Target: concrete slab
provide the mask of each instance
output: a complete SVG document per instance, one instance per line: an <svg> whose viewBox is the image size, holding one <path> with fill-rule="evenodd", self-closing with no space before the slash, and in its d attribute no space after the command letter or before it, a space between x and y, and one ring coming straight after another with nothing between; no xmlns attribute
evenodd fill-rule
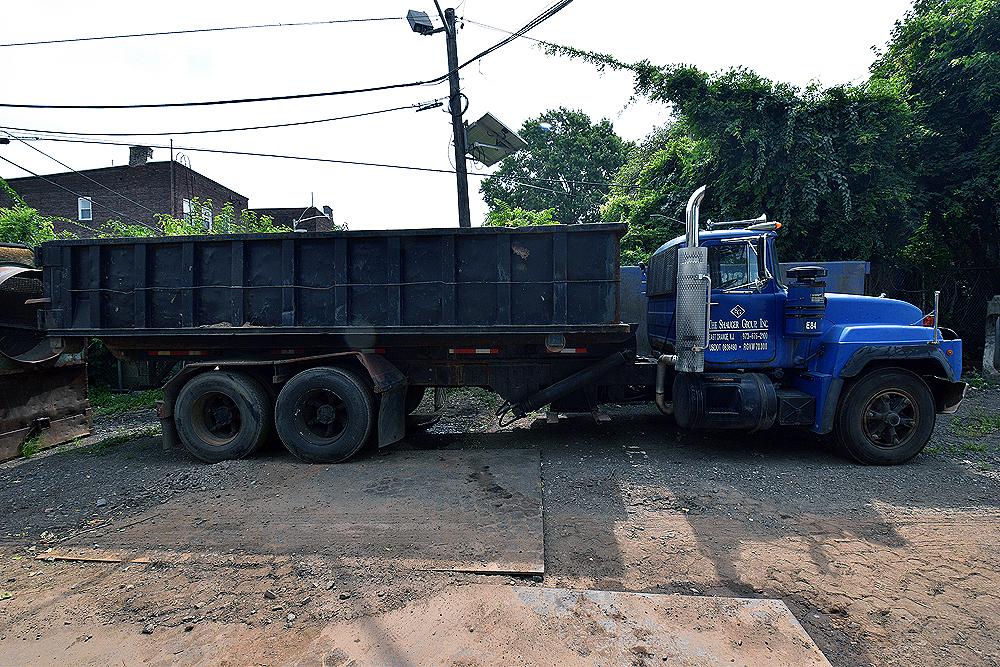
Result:
<svg viewBox="0 0 1000 667"><path fill-rule="evenodd" d="M781 600L721 598L507 586L471 586L455 589L386 614L333 624L325 629L300 658L299 664L348 665L576 665L765 666L769 665L830 666L828 661Z"/></svg>
<svg viewBox="0 0 1000 667"><path fill-rule="evenodd" d="M213 555L231 553L320 555L346 562L387 563L408 568L534 574L544 572L542 505L539 454L537 450L493 450L473 452L400 452L350 463L330 466L299 464L274 466L267 482L223 494L211 488L183 494L144 514L74 538L45 556L99 555L91 545L99 544L102 557L121 560L151 558L155 561L212 561Z"/></svg>

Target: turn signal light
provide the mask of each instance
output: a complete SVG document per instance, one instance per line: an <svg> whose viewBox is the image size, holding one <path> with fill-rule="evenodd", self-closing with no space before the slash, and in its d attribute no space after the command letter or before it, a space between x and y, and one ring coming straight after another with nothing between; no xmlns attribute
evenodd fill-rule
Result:
<svg viewBox="0 0 1000 667"><path fill-rule="evenodd" d="M922 320L922 325L926 327L933 327L935 318L933 313L924 316Z"/></svg>

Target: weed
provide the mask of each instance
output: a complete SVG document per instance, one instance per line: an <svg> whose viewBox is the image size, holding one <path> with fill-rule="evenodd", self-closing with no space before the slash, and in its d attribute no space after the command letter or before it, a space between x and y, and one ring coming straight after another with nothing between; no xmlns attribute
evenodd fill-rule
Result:
<svg viewBox="0 0 1000 667"><path fill-rule="evenodd" d="M952 432L956 435L966 438L979 438L995 434L1000 432L1000 414L991 414L980 411L977 411L972 414L954 419L950 425Z"/></svg>
<svg viewBox="0 0 1000 667"><path fill-rule="evenodd" d="M116 414L138 409L155 407L156 401L163 399L163 391L155 389L125 393L115 393L106 388L98 387L92 387L89 393L89 398L94 417L98 417Z"/></svg>
<svg viewBox="0 0 1000 667"><path fill-rule="evenodd" d="M161 430L159 426L154 425L141 429L111 436L95 443L87 447L84 451L90 454L101 455L109 453L111 449L119 445L141 438L157 436L161 434Z"/></svg>
<svg viewBox="0 0 1000 667"><path fill-rule="evenodd" d="M974 389L983 389L991 387L994 384L974 369L964 375L963 380L967 382L970 387Z"/></svg>
<svg viewBox="0 0 1000 667"><path fill-rule="evenodd" d="M22 443L20 447L20 455L25 458L30 458L39 452L42 447L42 439L40 435L36 435L30 438L29 438Z"/></svg>

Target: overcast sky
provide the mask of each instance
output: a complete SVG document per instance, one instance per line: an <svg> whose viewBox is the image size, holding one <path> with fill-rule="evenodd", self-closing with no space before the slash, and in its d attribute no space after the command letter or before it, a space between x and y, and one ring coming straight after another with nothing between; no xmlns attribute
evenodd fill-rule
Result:
<svg viewBox="0 0 1000 667"><path fill-rule="evenodd" d="M432 78L446 71L444 35L418 36L403 20L307 27L293 27L53 45L0 48L4 74L0 101L15 103L85 104L153 103L295 94ZM702 0L698 2L578 0L530 34L540 39L611 53L624 60L648 59L655 63L689 63L711 72L742 64L770 78L802 85L814 80L826 85L862 81L874 56L872 46L884 46L894 22L906 12L908 0ZM251 207L282 206L332 205L337 222L348 222L352 229L457 226L454 177L446 174L206 154L184 150L194 169L249 197ZM370 0L366 3L244 0L238 3L179 0L163 3L53 1L4 3L0 42L247 24L371 17L403 17L410 8L435 13L432 0ZM595 120L607 116L625 139L639 139L669 117L664 105L629 103L632 79L624 74L600 74L590 65L546 56L531 41L521 39L462 71L463 92L469 97L469 121L488 111L513 128L544 110L560 106L582 109ZM175 137L178 146L220 148L451 169L450 118L440 108L419 113L407 111L295 128ZM447 95L447 84L384 92L296 101L182 109L100 111L0 109L0 125L77 132L174 131L287 122L337 116L420 102ZM510 30L517 29L550 4L552 0L464 0L458 7L459 17ZM36 145L77 170L126 163L128 148L44 142ZM467 22L459 34L459 58L472 56L504 35ZM14 161L42 174L65 170L16 141L0 151ZM486 216L477 178L469 178L474 226ZM0 175L9 178L27 175L1 162ZM154 149L154 160L168 160L168 150ZM474 171L490 171L470 162Z"/></svg>

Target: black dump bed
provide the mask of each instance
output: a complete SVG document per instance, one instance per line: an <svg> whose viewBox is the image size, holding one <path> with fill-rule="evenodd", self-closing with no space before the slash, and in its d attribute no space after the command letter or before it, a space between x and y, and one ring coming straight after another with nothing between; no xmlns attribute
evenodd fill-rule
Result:
<svg viewBox="0 0 1000 667"><path fill-rule="evenodd" d="M208 335L364 334L367 341L390 334L458 336L465 334L492 335L561 331L601 333L618 336L629 327L620 323L619 240L626 230L623 224L598 224L520 228L441 229L77 240L44 243L39 254L48 304L42 308L42 325L50 335L157 338L162 348L177 340Z"/></svg>

